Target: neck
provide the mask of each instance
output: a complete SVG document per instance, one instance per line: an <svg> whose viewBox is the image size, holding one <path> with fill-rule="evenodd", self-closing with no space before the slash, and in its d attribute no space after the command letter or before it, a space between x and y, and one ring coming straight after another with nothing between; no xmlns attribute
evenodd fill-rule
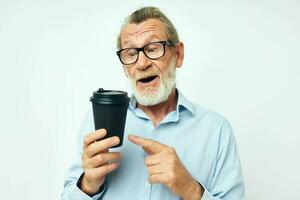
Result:
<svg viewBox="0 0 300 200"><path fill-rule="evenodd" d="M155 127L159 124L166 115L172 111L176 110L177 98L176 88L174 88L166 101L156 105L150 106L144 106L140 104L137 105L137 107L143 110L150 118L152 120Z"/></svg>

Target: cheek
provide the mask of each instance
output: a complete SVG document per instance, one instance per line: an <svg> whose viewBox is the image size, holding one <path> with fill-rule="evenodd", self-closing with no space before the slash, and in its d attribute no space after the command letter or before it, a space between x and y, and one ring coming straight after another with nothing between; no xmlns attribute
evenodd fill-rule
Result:
<svg viewBox="0 0 300 200"><path fill-rule="evenodd" d="M127 77L132 78L134 77L134 70L131 68L124 68L124 71Z"/></svg>
<svg viewBox="0 0 300 200"><path fill-rule="evenodd" d="M161 75L165 74L169 66L168 63L160 63L160 65L157 65L157 69L158 69Z"/></svg>
<svg viewBox="0 0 300 200"><path fill-rule="evenodd" d="M174 63L176 66L176 60L174 56L172 56L168 51L168 53L166 52L164 59L160 61L155 63L155 65L159 71L163 74L165 74L168 70L170 66L170 65Z"/></svg>
<svg viewBox="0 0 300 200"><path fill-rule="evenodd" d="M160 71L158 72L163 73L167 67L168 66L167 62L166 62L162 60L153 60L152 63L152 68L153 66L152 70L156 71Z"/></svg>

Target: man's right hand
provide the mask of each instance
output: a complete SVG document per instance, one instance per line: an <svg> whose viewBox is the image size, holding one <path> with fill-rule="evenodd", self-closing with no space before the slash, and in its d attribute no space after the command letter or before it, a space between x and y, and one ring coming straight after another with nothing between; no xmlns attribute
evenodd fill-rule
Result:
<svg viewBox="0 0 300 200"><path fill-rule="evenodd" d="M87 135L84 139L84 143L82 157L82 165L84 170L84 174L81 183L81 190L90 196L92 196L98 193L99 189L104 182L105 178L105 175L116 169L119 165L117 161L121 159L121 152L109 152L109 148L119 144L120 141L118 137L111 137L103 139L106 134L106 129L100 129Z"/></svg>

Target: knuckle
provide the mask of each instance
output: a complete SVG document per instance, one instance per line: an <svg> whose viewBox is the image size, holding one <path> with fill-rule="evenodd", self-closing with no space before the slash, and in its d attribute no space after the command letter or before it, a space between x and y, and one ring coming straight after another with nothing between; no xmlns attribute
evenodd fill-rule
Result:
<svg viewBox="0 0 300 200"><path fill-rule="evenodd" d="M99 153L96 157L97 163L101 164L101 163L105 162L105 158L100 154Z"/></svg>
<svg viewBox="0 0 300 200"><path fill-rule="evenodd" d="M84 140L84 145L88 145L89 143L89 135L85 136L83 142Z"/></svg>
<svg viewBox="0 0 300 200"><path fill-rule="evenodd" d="M167 154L165 158L167 163L173 165L174 161L174 157L172 155L168 154L168 156Z"/></svg>
<svg viewBox="0 0 300 200"><path fill-rule="evenodd" d="M85 149L85 153L88 155L92 155L92 149L89 147Z"/></svg>
<svg viewBox="0 0 300 200"><path fill-rule="evenodd" d="M173 154L177 152L176 151L175 148L171 147L169 147L168 150L168 152Z"/></svg>
<svg viewBox="0 0 300 200"><path fill-rule="evenodd" d="M150 143L149 147L151 148L149 149L155 149L156 147L156 143Z"/></svg>

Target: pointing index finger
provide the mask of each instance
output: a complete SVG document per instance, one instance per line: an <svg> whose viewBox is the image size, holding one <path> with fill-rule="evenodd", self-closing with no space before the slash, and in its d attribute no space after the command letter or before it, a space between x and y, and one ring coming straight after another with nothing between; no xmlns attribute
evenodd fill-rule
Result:
<svg viewBox="0 0 300 200"><path fill-rule="evenodd" d="M139 145L149 154L155 154L160 152L167 146L156 141L150 139L144 138L137 136L133 135L129 135L128 138L132 143Z"/></svg>

